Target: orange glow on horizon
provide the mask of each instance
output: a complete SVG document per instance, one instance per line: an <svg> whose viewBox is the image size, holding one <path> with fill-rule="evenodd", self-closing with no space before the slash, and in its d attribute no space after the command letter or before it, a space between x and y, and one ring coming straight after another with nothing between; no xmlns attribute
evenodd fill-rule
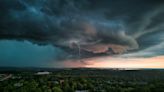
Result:
<svg viewBox="0 0 164 92"><path fill-rule="evenodd" d="M89 62L93 64L85 65L85 67L90 68L164 68L164 56L157 56L159 57L143 58L117 58L107 57L99 59L92 59L85 62Z"/></svg>

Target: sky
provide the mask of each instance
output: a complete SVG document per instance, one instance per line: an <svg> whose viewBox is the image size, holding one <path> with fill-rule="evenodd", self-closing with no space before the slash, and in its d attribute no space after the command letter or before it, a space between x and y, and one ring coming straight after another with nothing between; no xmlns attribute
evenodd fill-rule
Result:
<svg viewBox="0 0 164 92"><path fill-rule="evenodd" d="M52 67L56 68L75 67L100 68L164 68L164 1L162 0L0 0L0 67Z"/></svg>

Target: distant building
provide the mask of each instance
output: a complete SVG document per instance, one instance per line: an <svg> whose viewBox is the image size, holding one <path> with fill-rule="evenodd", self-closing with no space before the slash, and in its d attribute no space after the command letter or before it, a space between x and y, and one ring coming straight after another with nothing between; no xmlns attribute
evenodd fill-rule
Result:
<svg viewBox="0 0 164 92"><path fill-rule="evenodd" d="M12 79L21 79L23 77L19 76L12 76L11 80Z"/></svg>
<svg viewBox="0 0 164 92"><path fill-rule="evenodd" d="M15 83L14 85L15 87L19 87L23 86L23 83Z"/></svg>
<svg viewBox="0 0 164 92"><path fill-rule="evenodd" d="M63 84L64 82L64 80L62 79L58 81L61 83L59 84Z"/></svg>
<svg viewBox="0 0 164 92"><path fill-rule="evenodd" d="M50 81L54 84L59 84L59 82L57 81Z"/></svg>
<svg viewBox="0 0 164 92"><path fill-rule="evenodd" d="M37 72L36 75L49 75L51 73L49 72Z"/></svg>

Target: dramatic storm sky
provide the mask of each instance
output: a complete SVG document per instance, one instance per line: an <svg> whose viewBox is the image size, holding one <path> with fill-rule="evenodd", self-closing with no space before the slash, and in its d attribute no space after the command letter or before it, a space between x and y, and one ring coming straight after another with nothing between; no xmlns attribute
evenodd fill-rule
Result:
<svg viewBox="0 0 164 92"><path fill-rule="evenodd" d="M0 66L28 67L96 67L137 68L164 68L164 0L0 0Z"/></svg>

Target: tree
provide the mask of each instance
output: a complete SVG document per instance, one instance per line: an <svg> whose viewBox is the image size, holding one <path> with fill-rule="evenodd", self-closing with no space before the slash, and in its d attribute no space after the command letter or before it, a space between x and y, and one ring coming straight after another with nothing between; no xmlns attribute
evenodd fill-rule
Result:
<svg viewBox="0 0 164 92"><path fill-rule="evenodd" d="M60 89L62 88L57 87L53 87L52 90L52 92L64 92Z"/></svg>

